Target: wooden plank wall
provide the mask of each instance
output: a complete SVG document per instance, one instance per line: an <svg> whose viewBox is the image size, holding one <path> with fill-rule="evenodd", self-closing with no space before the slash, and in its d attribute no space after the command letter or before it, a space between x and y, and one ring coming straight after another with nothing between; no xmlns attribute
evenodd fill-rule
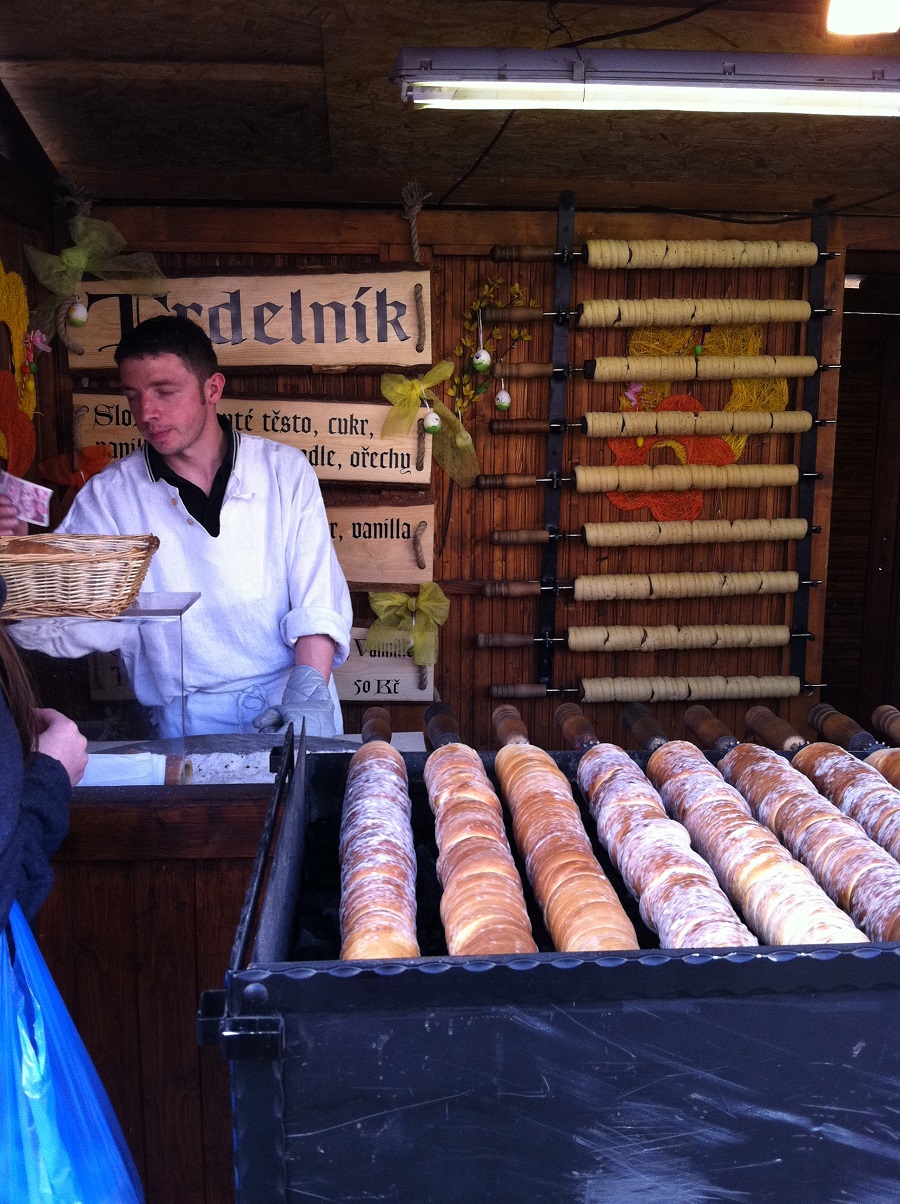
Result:
<svg viewBox="0 0 900 1204"><path fill-rule="evenodd" d="M436 689L459 714L464 738L483 748L494 744L488 685L536 679L532 651L477 651L473 645L476 631L528 631L536 628L536 600L482 599L482 581L538 577L540 549L491 546L490 530L543 526L541 489L485 493L448 487L446 475L436 467L433 482L438 540L434 574L452 600L451 616L443 631ZM347 266L409 259L408 227L396 214L152 209L98 210L121 228L131 247L153 251L170 274ZM488 256L493 243L555 243L556 213L445 214L425 211L418 221L424 261L431 266L435 358L451 358L462 333L462 316L487 280L502 276L501 297L513 282L542 307L549 307L553 293L553 263L496 267ZM804 273L788 271L595 272L576 267L573 298L679 296L802 297ZM573 541L560 550L559 576L614 572L777 569L790 567L792 548L783 544L683 548L590 550ZM779 649L751 652L558 656L554 685L576 685L579 676L788 673L788 655ZM556 628L593 623L784 622L789 620L789 598L771 598L576 605L560 600ZM674 216L576 214L576 246L589 237L808 239L805 223L746 226ZM284 398L330 395L352 400L379 399L379 376L369 373L229 373L229 389L238 395ZM543 470L545 443L541 437L491 437L493 386L466 416L484 472ZM794 511L796 490L769 489L761 491L724 491L706 496L702 517L786 516ZM647 512L621 513L601 495L579 496L567 488L562 499L563 529L577 531L582 522L650 518ZM814 577L825 578L832 438L827 430L820 440L822 480L818 493ZM588 383L576 375L568 388L567 415L573 421L588 409L619 409L620 386ZM595 330L571 336L572 363L598 353L622 354L628 332ZM511 417L547 416L548 382L507 382L514 398ZM535 740L550 748L559 744L552 716L559 699L524 702L521 709ZM750 439L741 462L795 462L798 452L792 437ZM572 436L566 442L571 463L613 463L605 442ZM618 705L588 708L602 738L628 743ZM767 330L765 350L773 354L802 351L802 328L782 325ZM510 358L549 361L550 323L533 325L533 340L513 350ZM658 706L658 718L673 735L683 734L683 703ZM396 705L393 710L397 730L420 728L421 707ZM722 407L728 398L728 384L700 385L699 398L706 407ZM728 703L713 707L741 735L747 703ZM837 379L823 376L822 415L833 415ZM811 698L772 705L801 724ZM826 358L837 357L840 323L839 316L828 320ZM806 680L818 681L821 641L811 646ZM822 595L811 599L811 622L821 634ZM835 267L828 284L839 311L841 272ZM358 730L361 708L346 705L347 729ZM104 381L84 376L78 385L95 391ZM366 597L355 598L358 615L368 622ZM800 386L791 381L792 406Z"/></svg>

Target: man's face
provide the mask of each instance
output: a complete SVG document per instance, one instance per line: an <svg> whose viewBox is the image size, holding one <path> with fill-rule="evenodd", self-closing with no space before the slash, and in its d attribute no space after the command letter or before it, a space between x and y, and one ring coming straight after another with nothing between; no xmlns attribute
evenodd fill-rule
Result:
<svg viewBox="0 0 900 1204"><path fill-rule="evenodd" d="M164 457L178 456L192 448L210 426L217 425L215 403L221 394L224 381L220 374L214 374L202 386L191 370L173 353L165 353L157 356L126 360L119 366L122 390L129 403L138 432Z"/></svg>

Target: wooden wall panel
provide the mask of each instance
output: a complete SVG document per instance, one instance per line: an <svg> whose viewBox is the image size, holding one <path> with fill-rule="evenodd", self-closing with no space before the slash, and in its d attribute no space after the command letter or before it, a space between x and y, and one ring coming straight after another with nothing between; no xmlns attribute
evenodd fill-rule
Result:
<svg viewBox="0 0 900 1204"><path fill-rule="evenodd" d="M56 883L35 924L42 952L105 1087L132 1152L150 1204L226 1204L234 1198L227 1068L217 1050L196 1047L195 1016L201 990L221 989L270 793L265 786L142 789L136 792L79 791L72 806L70 833L54 863Z"/></svg>
<svg viewBox="0 0 900 1204"><path fill-rule="evenodd" d="M490 530L542 527L542 489L478 492L451 486L442 470L435 467L435 575L451 598L451 616L442 632L436 682L440 696L458 712L464 737L481 748L494 745L488 685L535 680L533 650L479 651L473 647L475 631L533 631L537 600L488 600L480 595L484 580L537 578L540 548L491 546ZM164 269L174 274L226 269L249 271L321 266L334 269L409 258L406 224L392 213L346 214L121 209L103 213L118 224L133 247L156 252ZM435 356L451 358L462 333L462 316L487 280L502 277L501 297L512 281L544 308L553 295L553 263L495 265L488 256L494 242L553 244L556 213L444 213L425 210L418 221L424 261L431 263ZM572 298L678 296L802 297L804 273L783 269L739 273L708 269L672 272L598 272L576 265ZM794 548L786 544L592 550L573 540L559 550L559 577L584 573L791 568ZM792 603L785 596L578 605L560 594L556 628L594 623L788 622ZM578 676L788 673L789 656L781 650L684 654L577 656L564 650L557 656L554 685L577 686ZM576 214L576 246L588 237L808 239L810 229L802 221L770 226L709 221L677 215ZM253 372L229 373L229 391L236 396L305 397L323 393L358 400L379 398L379 377L371 373ZM465 416L484 472L544 472L545 439L533 436L498 437L488 433L496 381ZM796 491L774 489L712 492L705 497L702 518L792 515ZM562 530L577 531L583 522L648 518L647 511L622 513L602 495L579 495L566 487L561 502ZM573 421L588 409L618 409L621 386L592 384L575 373L568 388L567 415ZM825 580L832 438L829 427L820 438L821 491L817 500L816 577ZM597 354L622 354L628 345L626 330L575 331L569 340L572 364ZM506 382L514 398L510 417L546 416L547 381ZM799 445L793 438L751 438L741 462L796 462ZM522 703L522 711L537 742L553 748L559 741L552 719L559 698ZM510 360L549 361L552 326L538 321L530 327L532 340L511 350ZM566 463L613 463L605 441L567 437ZM775 355L803 352L802 326L767 327L764 350ZM617 705L588 708L603 737L628 744ZM832 268L829 286L839 314L826 323L827 359L839 353L841 267ZM722 408L730 395L728 382L708 382L692 389L706 408ZM658 706L660 720L674 736L683 734L683 703ZM392 707L397 730L420 728L420 706ZM742 735L745 704L713 704L718 713ZM813 697L771 705L800 725ZM837 383L823 375L821 405L826 416L832 412ZM811 598L811 620L821 634L825 586ZM811 647L807 680L820 680L820 643ZM346 729L358 730L362 708L345 706ZM371 620L363 593L354 599L357 619ZM791 407L799 402L801 386L791 381ZM657 462L673 462L671 453L662 451Z"/></svg>

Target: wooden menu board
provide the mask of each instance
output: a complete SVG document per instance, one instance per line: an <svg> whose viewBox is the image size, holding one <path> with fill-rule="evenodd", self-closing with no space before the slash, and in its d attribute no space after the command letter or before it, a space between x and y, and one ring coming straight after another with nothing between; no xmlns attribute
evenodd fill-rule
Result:
<svg viewBox="0 0 900 1204"><path fill-rule="evenodd" d="M379 433L389 408L388 404L324 401L221 400L218 411L229 416L236 431L278 440L304 452L320 480L362 483L428 485L431 473L431 439L427 436L420 437L418 424L414 425L408 437L381 440ZM122 458L142 444L130 411L123 397L98 394L76 394L74 398L74 438L76 450L103 442L112 446L114 459Z"/></svg>

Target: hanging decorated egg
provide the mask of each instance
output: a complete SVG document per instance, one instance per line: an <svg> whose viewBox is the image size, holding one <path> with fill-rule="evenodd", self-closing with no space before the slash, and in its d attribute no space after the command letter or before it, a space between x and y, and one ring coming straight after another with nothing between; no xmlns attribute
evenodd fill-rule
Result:
<svg viewBox="0 0 900 1204"><path fill-rule="evenodd" d="M500 389L495 396L495 407L500 411L507 411L510 409L512 400L510 393L505 389Z"/></svg>
<svg viewBox="0 0 900 1204"><path fill-rule="evenodd" d="M438 414L432 410L428 410L423 419L423 423L426 433L433 434L437 433L441 428L441 420Z"/></svg>
<svg viewBox="0 0 900 1204"><path fill-rule="evenodd" d="M81 302L77 302L71 306L67 312L67 320L70 325L74 327L82 327L87 323L88 317L88 311L85 305Z"/></svg>
<svg viewBox="0 0 900 1204"><path fill-rule="evenodd" d="M491 365L491 354L483 347L474 353L472 360L472 364L475 371L481 374L487 373Z"/></svg>

